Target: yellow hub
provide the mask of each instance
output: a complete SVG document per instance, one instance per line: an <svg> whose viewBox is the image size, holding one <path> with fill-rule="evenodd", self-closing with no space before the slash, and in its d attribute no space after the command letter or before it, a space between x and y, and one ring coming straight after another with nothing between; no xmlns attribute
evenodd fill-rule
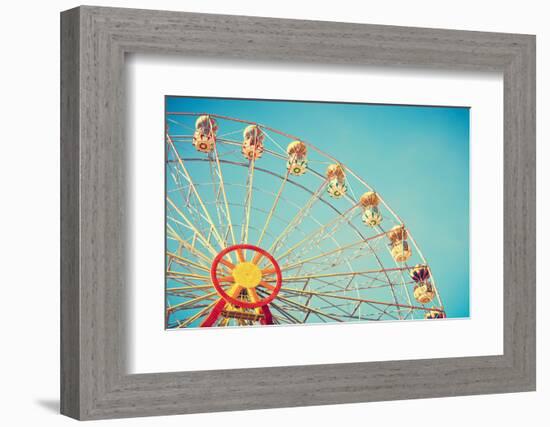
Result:
<svg viewBox="0 0 550 427"><path fill-rule="evenodd" d="M257 287L262 279L262 272L259 267L255 264L251 262L242 262L238 263L232 271L232 275L234 279L236 284L245 288L250 289Z"/></svg>

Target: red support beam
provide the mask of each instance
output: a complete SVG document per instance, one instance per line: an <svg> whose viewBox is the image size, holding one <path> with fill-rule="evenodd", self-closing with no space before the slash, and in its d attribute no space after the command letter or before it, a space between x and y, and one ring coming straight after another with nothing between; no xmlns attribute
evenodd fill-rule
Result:
<svg viewBox="0 0 550 427"><path fill-rule="evenodd" d="M261 320L260 323L264 325L271 325L273 324L273 320L271 312L268 306L269 305L263 305L261 308L261 310L264 316Z"/></svg>
<svg viewBox="0 0 550 427"><path fill-rule="evenodd" d="M203 321L200 325L200 327L209 327L213 326L219 317L221 313L221 311L225 308L226 302L223 298L220 298L218 302L216 304L212 309L210 313Z"/></svg>

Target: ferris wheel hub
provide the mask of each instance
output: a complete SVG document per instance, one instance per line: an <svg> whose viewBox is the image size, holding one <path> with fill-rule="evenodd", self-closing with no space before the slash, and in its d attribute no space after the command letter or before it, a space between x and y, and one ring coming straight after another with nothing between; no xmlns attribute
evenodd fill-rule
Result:
<svg viewBox="0 0 550 427"><path fill-rule="evenodd" d="M224 301L236 307L245 308L258 308L267 306L277 295L282 285L282 275L280 267L274 257L264 249L250 244L237 244L224 249L214 258L211 268L211 277L212 283L217 292ZM235 251L240 261L233 265L230 260ZM245 291L247 298L243 299L241 291ZM230 276L227 276L227 268L230 268Z"/></svg>
<svg viewBox="0 0 550 427"><path fill-rule="evenodd" d="M235 283L245 288L250 289L257 287L260 283L262 279L262 271L257 265L252 262L245 262L247 261L238 263L232 271L232 275L235 281Z"/></svg>

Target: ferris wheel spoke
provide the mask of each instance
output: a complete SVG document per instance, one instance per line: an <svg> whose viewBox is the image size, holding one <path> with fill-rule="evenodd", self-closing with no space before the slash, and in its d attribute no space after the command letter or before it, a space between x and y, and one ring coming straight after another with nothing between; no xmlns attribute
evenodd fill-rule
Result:
<svg viewBox="0 0 550 427"><path fill-rule="evenodd" d="M265 223L263 227L259 238L256 246L260 246L264 236L273 216L280 199L283 191L288 180L289 174L288 168L285 176L280 186L277 194L268 215Z"/></svg>
<svg viewBox="0 0 550 427"><path fill-rule="evenodd" d="M213 309L217 302L218 301L214 301L214 302L205 307L195 314L184 321L182 322L178 322L178 328L184 328L186 327L195 321L206 315Z"/></svg>
<svg viewBox="0 0 550 427"><path fill-rule="evenodd" d="M281 271L290 270L298 267L304 264L335 254L341 253L341 252L366 243L371 240L378 239L386 235L386 233L381 233L371 237L357 241L347 245L337 248L333 250L318 254L309 258L298 261L298 262L281 265Z"/></svg>
<svg viewBox="0 0 550 427"><path fill-rule="evenodd" d="M171 258L171 261L181 267L185 268L187 272L192 273L197 273L197 269L200 273L205 272L209 272L209 269L201 264L195 262L187 259L187 258L176 256L179 258ZM171 269L167 269L167 273L169 270Z"/></svg>
<svg viewBox="0 0 550 427"><path fill-rule="evenodd" d="M372 316L379 315L379 312L380 313L384 314L388 307L382 308L379 306L373 304L365 303L361 301L358 301L355 306L351 313L352 318L353 317L358 317L356 318L361 319L367 316ZM366 305L372 309L375 310L375 313L362 314L361 309L363 305ZM358 316L356 313L359 311L359 312ZM380 318L376 318L377 321ZM393 318L395 317L391 316L389 316Z"/></svg>
<svg viewBox="0 0 550 427"><path fill-rule="evenodd" d="M398 303L398 299L392 281L391 281L387 271L384 271L385 277L386 275L387 280L390 285L390 289L393 299L396 304ZM382 267L383 265L381 260L379 256L376 252L373 252L375 258L378 264ZM399 319L402 319L401 309L398 309L399 317ZM382 232L386 233L386 232L382 230ZM410 299L408 302L409 302L410 305ZM370 247L370 242L369 245Z"/></svg>
<svg viewBox="0 0 550 427"><path fill-rule="evenodd" d="M260 281L259 285L266 288L271 291L273 291L277 288L276 287L270 284L265 281ZM284 281L283 282L284 284Z"/></svg>
<svg viewBox="0 0 550 427"><path fill-rule="evenodd" d="M316 281L319 279L314 279L310 282L312 283L312 288L319 292L336 293L357 292L366 291L370 291L373 289L379 289L391 286L382 280L375 280L382 284L376 285L370 284L363 286L359 283L352 289L349 288L338 282L320 281ZM309 286L300 286L300 288L292 287L292 284L300 285L303 283L307 284L307 281L285 281L282 283L288 283L289 285L285 285L285 289L294 290L307 289Z"/></svg>
<svg viewBox="0 0 550 427"><path fill-rule="evenodd" d="M178 220L172 216L171 215L167 215L167 222L172 222L182 227L186 227L186 225L182 222Z"/></svg>
<svg viewBox="0 0 550 427"><path fill-rule="evenodd" d="M278 143L274 140L269 133L270 129L265 127L261 126L265 136L280 150L283 155L287 155L286 150Z"/></svg>
<svg viewBox="0 0 550 427"><path fill-rule="evenodd" d="M182 287L166 288L167 293L168 292L175 292L187 290L194 290L207 289L212 287L212 285L211 284L207 284L205 285L185 286Z"/></svg>
<svg viewBox="0 0 550 427"><path fill-rule="evenodd" d="M351 302L347 302L342 304L339 304L333 303L319 295L315 296L321 301L329 305L318 307L322 310L330 309L334 309L340 311L344 315L350 318L350 314L348 310L347 312L343 307L349 307Z"/></svg>
<svg viewBox="0 0 550 427"><path fill-rule="evenodd" d="M169 274L183 278L187 279L204 280L211 280L208 276L191 273L178 271L168 270L167 269L167 274Z"/></svg>
<svg viewBox="0 0 550 427"><path fill-rule="evenodd" d="M226 260L222 258L219 262L231 270L233 270L235 267L235 265L229 261Z"/></svg>
<svg viewBox="0 0 550 427"><path fill-rule="evenodd" d="M295 215L293 219L289 223L271 246L268 252L275 254L279 248L281 244L285 241L290 232L298 226L303 220L306 215L310 210L314 203L320 199L320 194L325 187L326 187L327 181L325 178L322 183L314 193L312 194L310 198Z"/></svg>
<svg viewBox="0 0 550 427"><path fill-rule="evenodd" d="M302 323L302 322L291 314L289 313L277 304L272 301L270 305L274 310L278 312L284 317L291 323L295 323L298 324Z"/></svg>
<svg viewBox="0 0 550 427"><path fill-rule="evenodd" d="M207 261L210 259L209 256L204 253L204 249L210 252L209 248L204 245L202 241L193 229L186 230L188 233L182 231L177 225L173 226L173 224L167 223L166 224L167 233L166 231L167 238L176 241L180 245L197 257ZM198 247L197 244L198 242L203 248ZM199 234L202 231L198 230Z"/></svg>
<svg viewBox="0 0 550 427"><path fill-rule="evenodd" d="M273 323L274 325L287 324L285 325L292 324L292 322L285 318L277 315L272 315Z"/></svg>
<svg viewBox="0 0 550 427"><path fill-rule="evenodd" d="M355 316L356 312L361 310L360 309L362 304L360 301L358 301L355 306L352 312L351 313L352 316ZM361 315L358 316L361 317Z"/></svg>
<svg viewBox="0 0 550 427"><path fill-rule="evenodd" d="M216 135L216 137L218 140L223 139L229 136L235 135L242 134L242 128L240 128L235 130L227 132L223 134Z"/></svg>
<svg viewBox="0 0 550 427"><path fill-rule="evenodd" d="M395 303L398 303L398 299L395 290L395 285L390 278L380 259L375 249L371 244L378 242L382 240L365 239L366 246L357 248L354 253L344 256L344 253L340 251L336 254L336 258L333 257L330 262L325 258L323 263L324 265L317 263L310 262L309 265L317 265L317 271L326 271L332 266L341 263L344 259L348 262L365 256L365 249L367 249L369 253L373 255L376 261L381 268L383 273L385 276L389 285L392 296ZM386 234L385 232L380 234Z"/></svg>
<svg viewBox="0 0 550 427"><path fill-rule="evenodd" d="M263 257L264 256L261 252L257 252L257 253L254 257L251 263L258 264ZM257 246L259 246L258 244Z"/></svg>
<svg viewBox="0 0 550 427"><path fill-rule="evenodd" d="M246 290L249 297L250 301L254 302L258 302L260 299L259 295L258 294L254 288L248 288Z"/></svg>
<svg viewBox="0 0 550 427"><path fill-rule="evenodd" d="M402 274L400 278L401 280L401 289L403 289L404 288L407 301L409 305L412 305L412 301L407 284L404 279L403 275ZM413 318L414 317L413 312L411 311L405 315L404 319L406 319L410 314ZM395 294L395 288L396 287L392 286L392 290ZM405 267L412 269L406 264L405 262Z"/></svg>
<svg viewBox="0 0 550 427"><path fill-rule="evenodd" d="M339 265L345 263L350 270L354 270L351 266L351 262L356 259L371 254L375 256L376 248L377 247L372 245L382 241L381 236L376 235L366 238L360 235L360 240L357 242L364 242L364 245L359 246L353 253L345 253L339 249L343 248L342 244L337 240L333 240L335 248L334 256L328 259L324 259L320 262L315 263L316 264L316 272L320 273L333 268L337 264ZM303 257L308 256L310 252L315 253L319 251L321 247L320 244L316 244L315 242L309 242L308 246L303 246L302 249L295 254L286 258L286 264L292 264L298 262L303 259ZM382 264L379 264L380 268L384 268ZM350 248L344 247L344 251ZM325 250L325 253L331 251Z"/></svg>
<svg viewBox="0 0 550 427"><path fill-rule="evenodd" d="M206 288L202 287L198 287L198 289L192 289L174 290L166 291L166 297L176 297L184 299L182 300L187 300L196 298L202 295ZM194 309L201 308L197 305L193 305L192 307L188 307L185 309Z"/></svg>
<svg viewBox="0 0 550 427"><path fill-rule="evenodd" d="M376 319L376 320L380 320L385 316L387 316L395 320L399 320L401 317L394 316L391 312L387 311L393 307L387 306L383 309L380 307L376 305L368 303L364 303L374 309L379 313L377 318Z"/></svg>
<svg viewBox="0 0 550 427"><path fill-rule="evenodd" d="M193 134L176 134L169 132L168 133L174 142L188 143L192 143Z"/></svg>
<svg viewBox="0 0 550 427"><path fill-rule="evenodd" d="M167 135L167 139L175 155L181 169L184 174L186 179L189 183L190 187L194 193L205 215L207 220L211 226L214 234L220 246L220 247L224 248L223 240L216 227L211 217L209 212L204 203L190 175L173 143L173 142L169 135Z"/></svg>
<svg viewBox="0 0 550 427"><path fill-rule="evenodd" d="M181 195L182 200L184 201L184 205L195 220L195 228L200 229L203 223L207 223L209 228L208 234L206 237L209 243L211 242L212 232L212 225L202 212L200 212L191 202L193 192L192 191L191 185L184 185L181 181L180 177L187 180L183 173L174 166L174 173L170 174L174 182L178 185L177 189ZM168 216L168 219L185 228L190 229L189 226L175 219L171 216ZM187 190L187 193L184 191Z"/></svg>
<svg viewBox="0 0 550 427"><path fill-rule="evenodd" d="M228 222L227 217L227 212L222 208L222 204L221 200L222 196L222 190L219 184L220 180L218 178L218 172L215 166L215 161L213 158L212 153L208 153L209 165L209 169L211 180L212 189L214 197L212 202L207 202L207 204L212 204L214 208L222 239L223 243L223 247L227 247L227 238L228 230L226 230L225 225Z"/></svg>
<svg viewBox="0 0 550 427"><path fill-rule="evenodd" d="M222 320L220 320L217 326L220 327L227 327L229 323L230 319L228 318L222 318Z"/></svg>
<svg viewBox="0 0 550 427"><path fill-rule="evenodd" d="M414 315L413 317L414 310L409 310L406 315L405 314L404 320L408 320L407 319L409 316L414 319Z"/></svg>
<svg viewBox="0 0 550 427"><path fill-rule="evenodd" d="M401 309L397 310L398 316L395 316L388 310L393 307L387 306L384 310L380 310L380 313L377 319L377 320L381 320L384 316L388 316L396 320L401 320L402 318L402 316ZM376 307L371 304L368 304L372 307Z"/></svg>
<svg viewBox="0 0 550 427"><path fill-rule="evenodd" d="M183 291L166 292L166 296L169 297L185 299L191 299L195 298L200 295L192 291ZM188 308L189 309L195 310L201 307L202 306L197 306L199 305Z"/></svg>
<svg viewBox="0 0 550 427"><path fill-rule="evenodd" d="M167 256L173 261L185 267L190 266L191 266L200 270L206 271L209 272L210 270L207 265L206 265L190 260L189 259L171 252L167 252Z"/></svg>
<svg viewBox="0 0 550 427"><path fill-rule="evenodd" d="M357 283L353 290L366 290L378 288L382 288L391 286L391 283L386 281L382 278L376 276L366 275L362 275L361 278L369 280L366 282L364 288L362 282ZM343 291L347 291L351 289L349 285L342 286L339 281L334 282L329 280L317 279L313 279L321 283L321 285L317 288L320 290L330 286L336 286ZM351 278L357 277L356 275Z"/></svg>
<svg viewBox="0 0 550 427"><path fill-rule="evenodd" d="M190 205L185 206L191 217L186 217L188 221L194 224L194 228L191 228L190 226L179 221L172 221L172 216L167 217L174 225L173 234L177 236L185 235L189 232L193 233L193 240L195 240L195 236L202 237L199 241L204 248L210 251L210 247L213 248L212 241L213 234L211 225L206 221L202 221L206 218L201 213L197 211L195 207L189 204ZM200 235L196 234L197 230ZM179 212L178 215L182 215ZM211 245L209 247L205 245Z"/></svg>
<svg viewBox="0 0 550 427"><path fill-rule="evenodd" d="M200 296L198 297L181 303L170 307L168 311L171 313L185 308L191 306L196 303L204 300L213 298L217 296L217 292L212 292Z"/></svg>
<svg viewBox="0 0 550 427"><path fill-rule="evenodd" d="M219 177L219 182L222 193L228 224L233 244L237 244L233 228L233 223L231 217L231 213L228 202L227 195L225 188L225 183L222 171L221 166L218 149L216 144L214 144L214 155L217 169Z"/></svg>
<svg viewBox="0 0 550 427"><path fill-rule="evenodd" d="M331 294L327 293L305 290L287 289L281 288L281 291L285 290L284 291L292 293L308 295L316 296L318 295L329 298L341 299L351 301L355 301L364 303L368 304L379 305L409 309L427 311L433 310L442 312L443 310L436 308L427 307L423 306L416 306L404 304L398 304L394 303L361 298L352 297L348 296Z"/></svg>
<svg viewBox="0 0 550 427"><path fill-rule="evenodd" d="M292 300L288 298L284 297L279 294L276 299L279 299L290 305L294 306L302 310L310 311L311 312L324 317L329 318L336 321L341 322L342 320L332 315L325 313L322 311L318 309L300 303Z"/></svg>
<svg viewBox="0 0 550 427"><path fill-rule="evenodd" d="M328 228L336 224L342 224L348 222L347 216L352 212L353 212L356 207L357 206L353 206L340 215L335 217L334 219L325 224L319 225L321 226L312 232L307 234L303 239L299 241L289 248L282 254L277 256L279 260L283 259L305 243L309 243L313 241L318 242L325 239L323 238L314 239L314 237L322 233ZM337 230L334 230L332 234Z"/></svg>
<svg viewBox="0 0 550 427"><path fill-rule="evenodd" d="M171 118L167 118L167 121L177 125L185 129L190 130L193 132L194 132L194 128L188 125L177 120ZM177 135L177 137L183 137L183 135ZM192 137L192 135L189 136Z"/></svg>
<svg viewBox="0 0 550 427"><path fill-rule="evenodd" d="M388 275L379 256L375 247L373 247L373 243L379 242L380 240L365 239L366 244L369 251L374 257L377 263L380 267L386 277L387 281L390 285L390 289L395 303L397 303L398 299L394 289L394 285ZM324 271L329 269L334 264L340 263L342 261L342 253L340 253L337 258L331 263L325 262L326 266L325 267L321 266L317 267L317 271ZM348 263L354 259L364 256L363 252L358 251L355 255L351 256L346 256L344 260ZM312 243L309 244L315 246L320 240L311 239L307 241ZM380 234L387 234L382 229ZM352 207L348 212L356 207L356 206ZM305 251L302 249L302 253Z"/></svg>
<svg viewBox="0 0 550 427"><path fill-rule="evenodd" d="M220 282L233 283L234 281L234 280L233 276L222 276L218 278L219 283Z"/></svg>
<svg viewBox="0 0 550 427"><path fill-rule="evenodd" d="M169 280L173 287L165 290L166 296L178 296L182 298L188 299L192 299L204 295L205 291L211 290L211 286L209 289L206 285L197 285L192 283L186 282L182 282L175 280Z"/></svg>
<svg viewBox="0 0 550 427"><path fill-rule="evenodd" d="M313 274L309 275L295 276L288 277L283 280L287 281L304 280L310 279L325 278L329 277L354 276L359 276L367 274L371 274L380 273L384 271L389 271L387 272L396 271L407 271L413 268L411 267L395 267L397 268L376 269L361 271L338 272L336 273Z"/></svg>
<svg viewBox="0 0 550 427"><path fill-rule="evenodd" d="M205 290L209 290L208 285L198 285L190 282L180 281L176 279L171 279L170 284L174 287L172 288L166 289L166 293L176 294L184 294L187 298L191 298L203 295ZM174 289L178 289L178 286L182 290L171 290Z"/></svg>
<svg viewBox="0 0 550 427"><path fill-rule="evenodd" d="M202 244L215 256L217 252L211 244L206 236L203 235L194 225L187 217L176 205L171 199L172 198L167 197L166 200L174 209L185 222L193 231L197 237L201 240Z"/></svg>
<svg viewBox="0 0 550 427"><path fill-rule="evenodd" d="M252 193L254 177L254 170L255 160L254 155L249 162L249 164L246 187L246 195L244 207L244 223L243 227L241 231L241 240L245 245L248 241L248 237L250 220L250 213L252 202Z"/></svg>

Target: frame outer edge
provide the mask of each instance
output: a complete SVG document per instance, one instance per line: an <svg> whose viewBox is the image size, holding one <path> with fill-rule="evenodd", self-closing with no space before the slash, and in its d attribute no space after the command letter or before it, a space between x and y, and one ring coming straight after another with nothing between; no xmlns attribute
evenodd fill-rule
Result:
<svg viewBox="0 0 550 427"><path fill-rule="evenodd" d="M510 380L518 391L536 391L536 260L536 216L535 183L536 169L535 76L535 36L524 36L522 44L504 71L504 229L509 231L503 235L504 255L504 355L510 362Z"/></svg>
<svg viewBox="0 0 550 427"><path fill-rule="evenodd" d="M536 52L536 36L532 35L529 39L528 48L528 69L526 75L528 87L527 96L526 109L528 113L527 118L527 139L529 147L529 159L530 165L529 176L529 180L527 184L529 199L526 205L527 214L531 213L529 222L530 244L530 253L532 265L528 265L532 276L529 281L530 297L528 302L532 310L528 315L528 323L529 321L527 348L528 355L527 366L527 376L531 391L537 391L536 364L537 342L536 313L536 237L536 161Z"/></svg>
<svg viewBox="0 0 550 427"><path fill-rule="evenodd" d="M60 72L61 76L60 95L61 99L60 160L61 169L60 180L61 191L60 222L61 237L60 246L60 271L61 283L60 306L61 315L60 358L60 413L79 420L81 411L80 362L80 272L79 230L80 226L79 203L80 194L79 189L80 161L79 156L80 134L80 12L77 8L61 12L61 31L60 35L61 57Z"/></svg>
<svg viewBox="0 0 550 427"><path fill-rule="evenodd" d="M514 245L514 254L518 259L509 260L514 267L511 273L514 278L515 297L510 299L516 302L524 300L510 311L514 316L513 324L516 329L514 344L510 351L513 355L514 363L519 371L524 390L536 391L536 36L528 36L523 47L510 66L511 105L509 105L512 136L507 148L512 152L509 162L504 164L510 172L504 178L508 180L509 192L504 196L511 199L505 207L515 211L515 215L510 215L508 229L512 231L509 244Z"/></svg>
<svg viewBox="0 0 550 427"><path fill-rule="evenodd" d="M379 372L347 377L347 383L333 382L329 373L319 380L315 374L321 369L338 372L344 367L318 366L290 367L283 377L273 379L274 385L288 379L287 389L304 389L305 397L295 400L291 394L265 404L264 385L244 374L246 387L258 394L245 404L240 395L243 391L228 383L238 372L209 371L205 372L120 376L124 364L115 335L120 334L120 317L112 314L123 282L101 264L106 256L124 248L125 242L115 242L116 248L103 244L119 237L116 225L123 212L115 201L126 191L120 185L126 176L112 169L113 160L121 160L120 133L108 114L124 112L111 89L122 95L119 59L128 41L139 50L185 53L194 45L182 47L164 40L180 34L188 20L194 25L206 19L212 22L244 18L227 16L82 6L62 14L62 290L62 413L80 419L94 419L298 406L416 398L455 395L524 391L533 390L535 386L535 320L533 316L535 296L535 213L534 184L535 136L535 52L533 36L399 27L382 27L359 24L337 24L346 29L353 28L352 39L368 38L375 29L383 39L387 31L407 32L407 40L430 35L435 46L459 44L467 34L471 46L478 46L491 57L484 60L472 52L461 51L447 62L434 64L441 49L423 50L419 58L411 57L415 64L440 67L476 68L505 70L508 100L505 104L505 210L505 228L509 226L504 244L510 244L505 253L505 275L510 274L505 290L505 356L501 357L421 361L381 362ZM221 377L225 386L235 388L236 397L225 405L207 406L203 396L219 393L213 385ZM390 383L408 366L420 369L413 382L431 388L412 392ZM315 38L322 38L321 29L338 30L336 24L308 21ZM449 385L448 380L462 377L461 368L477 366L466 383ZM293 26L299 21L250 17L246 21L275 25L275 21ZM452 364L462 367L456 372L451 368L448 378L438 378L431 370ZM369 52L375 56L382 48L378 45L374 50L353 47L347 54L357 50L363 57ZM406 42L388 37L399 53ZM218 52L216 35L207 49ZM400 63L395 54L388 56L388 63ZM323 58L307 57L308 61L322 62ZM282 55L277 48L265 55ZM120 186L103 194L112 184ZM115 218L107 218L106 212L114 213ZM422 373L428 365L432 374Z"/></svg>
<svg viewBox="0 0 550 427"><path fill-rule="evenodd" d="M526 268L528 272L527 307L523 315L527 323L525 351L526 355L526 377L529 391L537 390L536 367L536 260L536 35L531 35L526 47L526 69L524 77L526 81L526 99L524 107L526 115L525 138L527 144L525 169L528 173L525 185L526 192L525 213L528 218L527 225L527 238L528 246L526 255L531 264L527 263Z"/></svg>

